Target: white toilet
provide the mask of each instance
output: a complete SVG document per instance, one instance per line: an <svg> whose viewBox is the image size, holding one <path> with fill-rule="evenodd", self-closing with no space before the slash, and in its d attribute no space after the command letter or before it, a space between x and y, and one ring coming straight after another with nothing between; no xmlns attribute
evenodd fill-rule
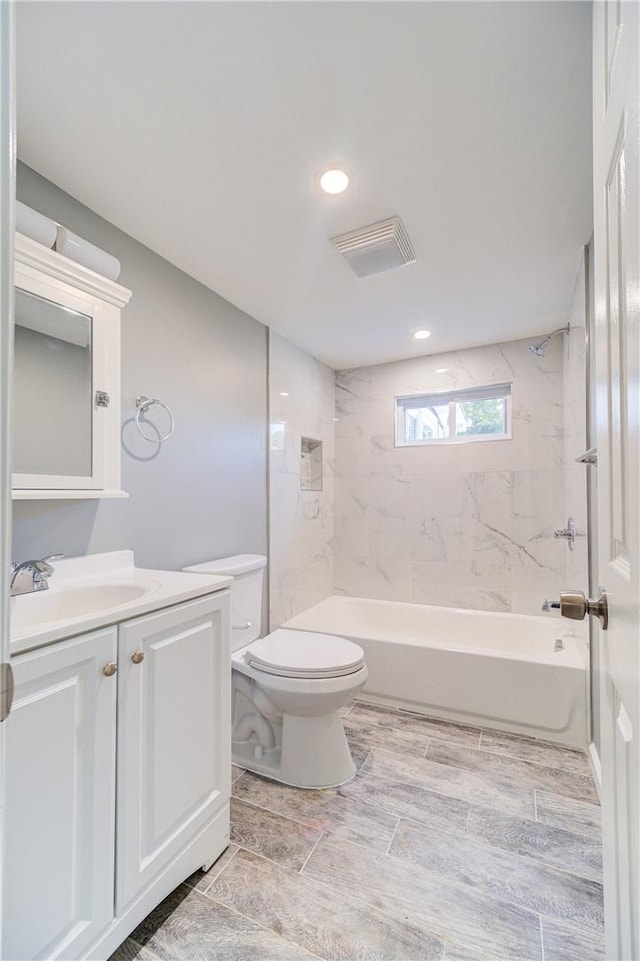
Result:
<svg viewBox="0 0 640 961"><path fill-rule="evenodd" d="M234 763L284 783L303 788L333 787L350 779L356 772L338 711L364 686L368 674L362 648L347 639L330 635L282 629L260 638L263 586L266 558L261 555L244 554L218 559L184 569L191 572L232 575L234 579L231 590L232 629L232 754Z"/></svg>

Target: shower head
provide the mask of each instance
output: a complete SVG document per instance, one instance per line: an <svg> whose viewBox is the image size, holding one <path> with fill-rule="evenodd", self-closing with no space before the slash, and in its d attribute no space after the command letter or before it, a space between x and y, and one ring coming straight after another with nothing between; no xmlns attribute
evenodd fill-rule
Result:
<svg viewBox="0 0 640 961"><path fill-rule="evenodd" d="M529 346L529 350L535 355L542 358L545 354L546 347L549 342L556 334L563 333L569 333L570 327L568 323L566 326L555 330L538 342Z"/></svg>
<svg viewBox="0 0 640 961"><path fill-rule="evenodd" d="M549 338L545 338L544 340L538 343L529 346L529 350L535 355L540 357L544 356L547 343L548 343Z"/></svg>

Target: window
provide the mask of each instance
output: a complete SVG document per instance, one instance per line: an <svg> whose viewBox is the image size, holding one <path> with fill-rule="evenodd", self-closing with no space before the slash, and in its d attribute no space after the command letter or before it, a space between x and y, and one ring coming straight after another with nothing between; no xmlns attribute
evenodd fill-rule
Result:
<svg viewBox="0 0 640 961"><path fill-rule="evenodd" d="M490 386L400 397L395 398L396 412L396 446L408 446L441 443L449 443L507 439L511 437L511 384Z"/></svg>

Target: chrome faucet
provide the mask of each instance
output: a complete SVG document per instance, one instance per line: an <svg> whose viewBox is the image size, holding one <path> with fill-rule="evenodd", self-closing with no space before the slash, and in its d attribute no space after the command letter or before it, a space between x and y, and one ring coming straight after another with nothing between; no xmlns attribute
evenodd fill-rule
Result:
<svg viewBox="0 0 640 961"><path fill-rule="evenodd" d="M41 560L29 560L17 564L13 563L11 568L10 591L11 596L35 592L48 589L48 578L54 573L54 569L50 562L61 559L64 555L60 554L53 554Z"/></svg>

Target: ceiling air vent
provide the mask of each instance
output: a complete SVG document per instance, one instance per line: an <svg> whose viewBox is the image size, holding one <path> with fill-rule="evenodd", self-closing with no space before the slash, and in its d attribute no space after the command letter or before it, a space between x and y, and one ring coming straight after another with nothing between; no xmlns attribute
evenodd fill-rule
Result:
<svg viewBox="0 0 640 961"><path fill-rule="evenodd" d="M400 218L396 216L360 229L331 238L331 242L345 258L358 277L366 276L416 262L415 253L405 227Z"/></svg>

